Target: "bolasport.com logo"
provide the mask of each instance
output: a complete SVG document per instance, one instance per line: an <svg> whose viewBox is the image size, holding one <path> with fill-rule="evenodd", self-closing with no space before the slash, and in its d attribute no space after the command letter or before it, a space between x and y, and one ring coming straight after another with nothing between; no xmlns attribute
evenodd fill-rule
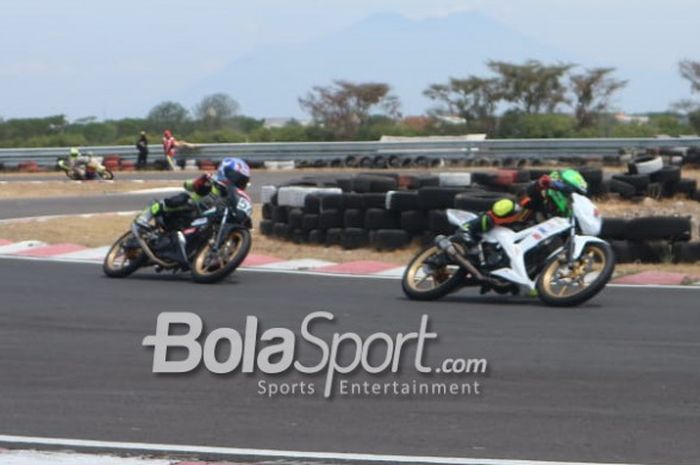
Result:
<svg viewBox="0 0 700 465"><path fill-rule="evenodd" d="M229 375L239 372L245 374L278 375L293 372L309 377L314 376L313 381L273 382L265 377L259 378L256 384L257 394L269 397L280 396L313 396L321 393L326 398L337 396L458 396L481 394L481 384L476 378L487 374L489 368L486 358L446 357L433 366L426 366L426 352L431 344L437 344L438 333L429 331L429 315L421 315L417 331L402 333L375 332L365 337L353 332L334 332L322 336L314 332L315 327L335 320L334 313L318 311L308 314L300 323L297 335L291 328L273 327L261 332L258 317L248 315L242 332L232 328L217 328L204 335L204 322L197 314L189 312L163 312L158 315L155 334L146 336L141 345L153 347L153 374L182 374L191 372L202 367L215 375ZM378 382L349 380L345 377L354 374L381 375L406 373L406 366L415 371L415 378ZM309 346L317 355L309 362L296 359L302 346ZM171 351L178 351L181 356L173 357Z"/></svg>

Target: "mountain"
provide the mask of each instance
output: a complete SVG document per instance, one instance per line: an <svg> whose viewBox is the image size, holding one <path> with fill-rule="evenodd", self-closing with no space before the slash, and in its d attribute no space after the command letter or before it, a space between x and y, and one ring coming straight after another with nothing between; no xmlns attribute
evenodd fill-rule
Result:
<svg viewBox="0 0 700 465"><path fill-rule="evenodd" d="M487 73L485 62L490 59L519 62L535 58L547 63L559 61L575 61L570 54L517 32L486 16L472 11L438 18L413 20L394 14L379 14L370 16L347 29L299 46L282 46L261 48L253 53L232 61L217 72L194 85L181 95L182 100L193 103L205 95L216 92L227 92L241 103L243 113L258 117L271 116L304 116L296 100L316 85L328 85L334 78L355 81L376 81L389 83L403 103L402 110L404 114L420 114L430 106L430 101L422 96L422 92L430 83L445 82L450 76L461 77L473 74L483 75Z"/></svg>

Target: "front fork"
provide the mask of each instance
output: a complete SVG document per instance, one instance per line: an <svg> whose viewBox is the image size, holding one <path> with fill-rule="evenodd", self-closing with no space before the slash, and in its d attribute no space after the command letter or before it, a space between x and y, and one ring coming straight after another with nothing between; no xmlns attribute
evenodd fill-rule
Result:
<svg viewBox="0 0 700 465"><path fill-rule="evenodd" d="M219 249L224 232L226 223L229 215L229 211L228 206L224 211L224 212L218 232L214 243L212 246L212 251L216 253Z"/></svg>

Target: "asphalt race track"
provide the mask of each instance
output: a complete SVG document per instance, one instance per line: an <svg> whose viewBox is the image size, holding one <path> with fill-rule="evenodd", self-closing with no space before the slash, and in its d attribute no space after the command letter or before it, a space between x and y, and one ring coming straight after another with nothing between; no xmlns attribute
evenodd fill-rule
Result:
<svg viewBox="0 0 700 465"><path fill-rule="evenodd" d="M0 261L0 434L122 441L318 451L547 460L692 464L700 459L700 315L697 290L610 288L584 307L569 309L544 308L536 300L480 297L467 290L435 303L405 301L396 280L332 277L239 271L221 285L195 285L184 276L143 272L124 280L109 280L96 265L4 259ZM303 380L322 383L322 378L289 373L284 375L213 375L203 369L188 375L152 375L153 349L140 346L143 337L154 332L157 315L163 311L191 311L203 317L206 332L222 326L243 331L246 314L258 316L262 330L280 325L298 331L303 317L317 309L333 312L337 320L318 334L353 331L364 337L379 330L391 334L418 330L421 314L430 315L430 330L440 334L427 353L428 366L450 356L487 358L490 369L488 376L480 376L481 395L449 397L355 397L289 396L270 399L257 393L259 379L277 383ZM445 375L419 375L404 363L398 376L347 375L354 379L376 381L410 380L450 381ZM300 359L317 360L316 351L300 350Z"/></svg>

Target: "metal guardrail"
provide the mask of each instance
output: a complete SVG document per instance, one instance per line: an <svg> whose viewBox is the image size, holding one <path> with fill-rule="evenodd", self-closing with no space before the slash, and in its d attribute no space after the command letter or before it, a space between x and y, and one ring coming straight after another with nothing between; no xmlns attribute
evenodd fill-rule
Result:
<svg viewBox="0 0 700 465"><path fill-rule="evenodd" d="M700 137L676 138L545 139L500 139L467 141L463 140L453 141L437 140L433 141L387 142L307 142L197 144L197 149L182 149L178 155L183 158L208 159L216 161L228 156L235 156L255 161L286 160L322 160L343 159L349 156L364 157L381 155L387 157L394 156L415 158L421 156L437 158L489 157L500 156L545 158L556 157L578 157L597 158L617 154L620 149L642 150L656 148L673 148L700 145ZM43 148L0 149L0 162L9 165L27 161L35 161L42 165L53 165L58 157L68 156L69 147ZM126 160L136 161L137 151L134 145L122 146L92 146L80 147L83 152L91 152L97 156L117 155ZM148 159L152 161L163 157L160 145L153 144Z"/></svg>

